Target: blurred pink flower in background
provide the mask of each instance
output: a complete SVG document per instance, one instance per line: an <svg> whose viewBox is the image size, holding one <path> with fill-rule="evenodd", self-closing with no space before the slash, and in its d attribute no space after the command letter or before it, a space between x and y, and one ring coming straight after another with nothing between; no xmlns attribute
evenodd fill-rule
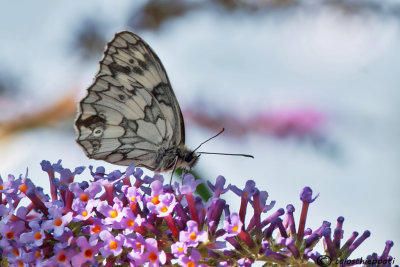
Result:
<svg viewBox="0 0 400 267"><path fill-rule="evenodd" d="M212 131L218 131L224 126L232 136L239 137L251 133L265 135L265 134L281 138L292 137L302 138L307 137L316 137L321 135L323 131L323 127L326 123L328 119L326 114L316 109L309 107L302 108L287 108L279 109L270 112L266 111L261 112L249 118L241 118L235 114L231 113L221 112L211 115L207 114L203 110L185 109L183 113L186 120L190 123L194 123Z"/></svg>

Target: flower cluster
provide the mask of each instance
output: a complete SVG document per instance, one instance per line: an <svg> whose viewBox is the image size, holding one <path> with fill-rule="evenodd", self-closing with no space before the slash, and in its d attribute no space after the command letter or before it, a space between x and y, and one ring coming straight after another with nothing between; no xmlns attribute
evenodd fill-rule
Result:
<svg viewBox="0 0 400 267"><path fill-rule="evenodd" d="M339 217L332 236L330 222L323 222L320 228L314 230L305 227L308 207L318 196L312 197L312 190L305 186L300 197L303 204L298 227L294 221L294 205L288 205L285 210L281 208L264 217L275 205L274 201L267 203L268 193L258 189L253 181L248 181L243 189L230 185L225 185L225 177L219 176L214 184L207 182L214 195L206 201L195 195L196 188L201 182L189 174L184 174L182 184L176 183L172 186L163 182L163 177L157 174L152 177L144 175L142 170L131 165L124 173L116 170L106 175L104 167L98 167L95 171L89 166L93 182L74 183L74 175L81 174L84 168L80 166L73 171L62 167L61 161L54 164L43 160L42 169L47 172L50 180L50 196L46 195L25 176L17 179L10 174L4 183L0 177L0 253L2 260L12 266L158 266L162 265L197 266L250 266L257 261L266 263L270 266L284 266L304 264L326 266L327 261L347 260L351 254L370 234L367 230L359 237L356 231L342 245L344 217ZM390 265L394 259L388 254L394 242L388 241L381 256L375 253L366 258L373 264ZM232 211L221 196L230 189L242 199L239 210ZM321 254L313 249L319 241L324 241L325 251ZM24 197L30 200L27 206L19 206Z"/></svg>

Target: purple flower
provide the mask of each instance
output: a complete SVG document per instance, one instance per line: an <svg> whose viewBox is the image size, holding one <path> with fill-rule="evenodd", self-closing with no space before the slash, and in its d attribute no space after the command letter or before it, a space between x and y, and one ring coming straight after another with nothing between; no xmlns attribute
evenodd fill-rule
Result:
<svg viewBox="0 0 400 267"><path fill-rule="evenodd" d="M78 205L74 207L72 207L74 211L78 212L77 213L74 217L73 220L76 221L82 221L86 220L92 216L93 209L98 206L101 202L102 201L98 200L90 199L85 206L82 206Z"/></svg>
<svg viewBox="0 0 400 267"><path fill-rule="evenodd" d="M183 182L182 186L179 191L180 191L181 194L193 194L196 190L197 186L203 182L200 180L195 180L194 176L189 173L188 174L184 174L182 180L183 178ZM179 188L179 183L175 183L175 187L178 188Z"/></svg>
<svg viewBox="0 0 400 267"><path fill-rule="evenodd" d="M188 249L187 243L185 242L180 242L178 241L171 245L171 252L174 256L179 258L179 256L184 255L187 253Z"/></svg>
<svg viewBox="0 0 400 267"><path fill-rule="evenodd" d="M139 213L136 217L134 214L131 210L130 208L123 208L122 214L124 216L120 223L114 223L113 226L118 229L123 229L124 234L126 235L130 234L134 232L136 227L142 225L145 221L145 219L140 216L140 214Z"/></svg>
<svg viewBox="0 0 400 267"><path fill-rule="evenodd" d="M128 257L130 256L135 262L136 267L137 266L145 264L143 263L148 263L150 267L156 267L160 266L160 263L163 264L166 262L166 255L164 251L159 251L158 248L157 244L157 240L156 240L152 238L149 238L145 240L144 244L140 243L140 248L144 245L145 251L142 253L130 253Z"/></svg>
<svg viewBox="0 0 400 267"><path fill-rule="evenodd" d="M95 181L100 180L98 179L103 179L105 172L105 168L102 166L97 167L95 172L93 172L93 166L89 166L88 168L89 168L91 174Z"/></svg>
<svg viewBox="0 0 400 267"><path fill-rule="evenodd" d="M187 231L181 231L179 235L179 241L181 242L185 242L191 247L197 247L200 241L201 242L205 242L209 239L208 238L207 232L203 231L198 231L198 223L192 220L187 222Z"/></svg>
<svg viewBox="0 0 400 267"><path fill-rule="evenodd" d="M1 222L0 225L0 238L1 236L0 244L0 248L5 249L6 249L9 244L9 242L12 242L19 239L19 233L23 231L24 227L23 222L18 222L14 223L10 222L7 219L7 222Z"/></svg>
<svg viewBox="0 0 400 267"><path fill-rule="evenodd" d="M272 209L274 206L276 202L277 201L271 201L270 204L267 205L266 203L268 198L268 192L264 191L261 191L259 200L260 200L261 211L265 213Z"/></svg>
<svg viewBox="0 0 400 267"><path fill-rule="evenodd" d="M159 203L158 198L158 196L164 193L162 181L158 180L155 180L150 184L151 192L150 196L146 196L146 202L151 202L156 205Z"/></svg>
<svg viewBox="0 0 400 267"><path fill-rule="evenodd" d="M189 256L188 257L183 255L179 257L178 263L180 266L189 267L189 266L192 267L199 266L198 261L200 260L201 256L201 255L197 250L193 249L191 251L191 255Z"/></svg>
<svg viewBox="0 0 400 267"><path fill-rule="evenodd" d="M111 183L120 179L123 175L120 170L115 170L111 172L103 179L101 180L108 180L108 182L112 182Z"/></svg>
<svg viewBox="0 0 400 267"><path fill-rule="evenodd" d="M99 249L102 245L101 243L93 244L95 245L90 245L87 240L85 236L81 236L77 238L76 243L80 251L79 253L72 257L71 261L74 267L75 266L81 266L83 263L90 262L94 265L96 261L95 257L99 250Z"/></svg>
<svg viewBox="0 0 400 267"><path fill-rule="evenodd" d="M100 238L104 241L103 245L104 246L100 248L100 252L102 253L103 257L107 258L110 255L117 256L121 253L123 249L122 247L125 241L125 237L121 234L118 234L115 238L109 231L105 230L100 233Z"/></svg>
<svg viewBox="0 0 400 267"><path fill-rule="evenodd" d="M170 215L174 209L177 203L174 195L169 193L164 193L166 194L158 195L157 199L155 196L152 201L147 203L147 207L148 209L159 217L164 217Z"/></svg>
<svg viewBox="0 0 400 267"><path fill-rule="evenodd" d="M159 251L158 249L157 242L156 240L152 238L148 238L147 240L146 238L146 248L147 252L143 254L149 264L150 267L155 266L159 266L160 263L163 264L166 262L166 255L164 251Z"/></svg>
<svg viewBox="0 0 400 267"><path fill-rule="evenodd" d="M136 169L135 171L135 166L133 162L131 165L130 165L126 168L124 176L127 177L128 177L133 174L134 176L137 172L141 173L144 172L140 169Z"/></svg>
<svg viewBox="0 0 400 267"><path fill-rule="evenodd" d="M53 164L52 164L48 161L44 160L40 163L43 171L48 172L58 172L62 170L63 169L61 163L61 158L57 163Z"/></svg>
<svg viewBox="0 0 400 267"><path fill-rule="evenodd" d="M129 258L134 260L135 258L142 257L140 256L144 253L145 247L145 240L141 234L137 233L135 233L135 238L127 237L125 242L125 246L129 248L132 248L132 250L128 255Z"/></svg>
<svg viewBox="0 0 400 267"><path fill-rule="evenodd" d="M0 223L0 234L2 238L1 237L0 244L0 248L8 247L9 246L11 242L19 242L19 238L20 234L24 229L24 224L21 220L16 222Z"/></svg>
<svg viewBox="0 0 400 267"><path fill-rule="evenodd" d="M33 243L35 247L36 246L38 247L42 245L45 238L45 234L43 229L40 226L38 222L39 221L32 221L28 223L32 231L28 232L22 233L20 237L20 241L24 243Z"/></svg>
<svg viewBox="0 0 400 267"><path fill-rule="evenodd" d="M61 184L70 185L73 181L76 174L80 174L84 171L85 167L77 167L73 172L69 169L66 168L59 171L60 175L60 182Z"/></svg>
<svg viewBox="0 0 400 267"><path fill-rule="evenodd" d="M160 174L154 174L153 178L146 175L141 181L142 183L147 184L151 184L156 181L162 182L161 183L162 186L164 179L162 175Z"/></svg>
<svg viewBox="0 0 400 267"><path fill-rule="evenodd" d="M109 225L105 225L102 223L102 219L96 218L92 218L92 224L87 226L85 227L87 228L81 229L87 234L90 236L89 241L90 245L91 243L92 245L97 243L99 234L104 230L111 230L111 229Z"/></svg>
<svg viewBox="0 0 400 267"><path fill-rule="evenodd" d="M94 199L97 194L102 190L100 183L96 182L94 182L89 185L89 187L83 190L80 186L79 183L73 183L70 185L70 189L73 193L75 197L73 203L72 208L75 210L79 208L80 207L84 207L90 201L88 200Z"/></svg>
<svg viewBox="0 0 400 267"><path fill-rule="evenodd" d="M8 206L3 204L0 204L0 217L2 218L1 222L5 224L6 223L9 221L10 217L14 214L15 210L15 209L12 205L8 205L10 207L6 207ZM9 201L12 202L12 200Z"/></svg>
<svg viewBox="0 0 400 267"><path fill-rule="evenodd" d="M128 199L130 203L138 203L142 201L142 195L139 190L139 189L134 186L128 186L124 185L123 187L122 185L122 190Z"/></svg>
<svg viewBox="0 0 400 267"><path fill-rule="evenodd" d="M226 235L227 237L235 236L241 231L243 224L240 220L239 215L236 213L232 213L229 218L230 220L231 221L226 220L224 221L224 225L223 229L227 232Z"/></svg>
<svg viewBox="0 0 400 267"><path fill-rule="evenodd" d="M112 207L108 205L106 201L101 202L98 207L97 210L105 216L104 220L104 224L112 224L115 222L121 222L121 221L123 217L122 208L123 210L123 205L122 201L119 200L118 197L114 197L114 204Z"/></svg>
<svg viewBox="0 0 400 267"><path fill-rule="evenodd" d="M207 181L207 184L209 187L214 193L214 197L218 197L222 194L226 193L230 188L230 185L228 185L224 190L224 186L226 181L225 177L224 177L220 175L220 176L217 177L215 185L214 186L211 182Z"/></svg>
<svg viewBox="0 0 400 267"><path fill-rule="evenodd" d="M302 201L308 203L310 203L314 202L319 195L318 193L313 199L312 196L312 189L309 187L304 187L300 195L301 202Z"/></svg>
<svg viewBox="0 0 400 267"><path fill-rule="evenodd" d="M19 193L20 186L24 183L22 183L22 179L14 179L16 178L12 175L8 175L8 180L2 184L1 192L6 195L7 198L16 201L22 198L23 196L22 197Z"/></svg>
<svg viewBox="0 0 400 267"><path fill-rule="evenodd" d="M69 222L71 222L73 215L72 211L67 213L68 214L62 215L62 208L56 207L56 206L49 209L49 212L52 218L52 219L45 221L42 226L44 230L48 231L53 230L54 232L54 236L57 237L61 236L65 231L71 231L66 227Z"/></svg>
<svg viewBox="0 0 400 267"><path fill-rule="evenodd" d="M170 215L175 207L177 203L174 195L170 193L164 193L163 189L163 185L161 181L157 180L155 180L155 181L151 183L151 195L145 197L146 203L147 208L153 213L157 215L159 217L164 217Z"/></svg>
<svg viewBox="0 0 400 267"><path fill-rule="evenodd" d="M40 249L36 247L32 247L32 249L28 252L23 252L21 256L21 259L23 259L23 262L27 264L31 264L33 266L40 266L38 267L46 266L44 262L44 256L41 249Z"/></svg>
<svg viewBox="0 0 400 267"><path fill-rule="evenodd" d="M46 266L71 266L70 262L72 257L76 255L76 251L70 248L69 249L64 246L57 244L54 248L54 255L45 262Z"/></svg>
<svg viewBox="0 0 400 267"><path fill-rule="evenodd" d="M16 217L17 217L24 221L33 221L42 219L43 214L39 213L35 210L30 210L26 207L21 206L21 207L18 208L16 212Z"/></svg>
<svg viewBox="0 0 400 267"><path fill-rule="evenodd" d="M256 185L254 181L252 180L248 180L245 185L245 188L242 190L235 186L230 186L231 191L235 193L235 194L239 196L248 199L249 201L252 197L257 191Z"/></svg>

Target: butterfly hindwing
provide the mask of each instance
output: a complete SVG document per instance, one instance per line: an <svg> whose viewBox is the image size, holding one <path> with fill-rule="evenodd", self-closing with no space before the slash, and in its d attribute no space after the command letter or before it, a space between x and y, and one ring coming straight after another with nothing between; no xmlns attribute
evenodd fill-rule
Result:
<svg viewBox="0 0 400 267"><path fill-rule="evenodd" d="M128 165L134 162L138 165L157 170L161 170L170 165L171 159L164 159L159 157L160 149L176 148L184 144L184 125L179 105L173 92L165 70L156 54L152 50L141 38L131 32L121 32L116 34L112 41L108 45L100 65L100 69L93 84L88 89L87 96L81 101L79 114L75 124L79 135L77 141L84 149L87 155L91 158L104 160L115 164Z"/></svg>

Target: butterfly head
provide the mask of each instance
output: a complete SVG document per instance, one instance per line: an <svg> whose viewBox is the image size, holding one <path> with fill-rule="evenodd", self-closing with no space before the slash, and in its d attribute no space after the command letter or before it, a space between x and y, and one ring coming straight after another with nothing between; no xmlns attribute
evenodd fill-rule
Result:
<svg viewBox="0 0 400 267"><path fill-rule="evenodd" d="M200 155L197 152L189 150L185 150L181 155L179 158L178 166L188 169L190 169L194 167L198 160Z"/></svg>

